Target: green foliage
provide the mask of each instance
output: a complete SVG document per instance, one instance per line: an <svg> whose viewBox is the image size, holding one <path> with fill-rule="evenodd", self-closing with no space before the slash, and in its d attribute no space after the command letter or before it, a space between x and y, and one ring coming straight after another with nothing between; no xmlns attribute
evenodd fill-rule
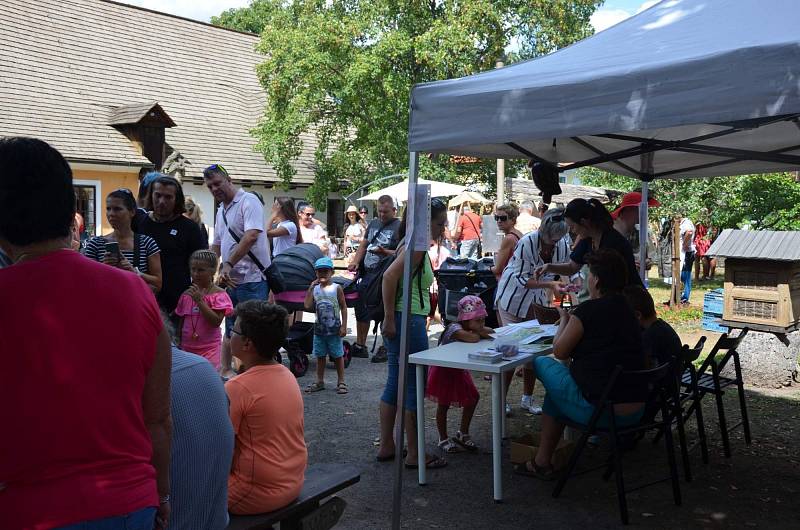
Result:
<svg viewBox="0 0 800 530"><path fill-rule="evenodd" d="M295 173L292 164L303 148L303 131L315 132L321 140L315 154L317 175L309 196L319 206L329 191L336 191L343 182L351 189L378 176L400 171L408 166L407 140L410 88L417 83L463 76L492 68L513 42L518 50L506 61L511 62L548 53L591 34L589 17L603 0L416 0L408 3L391 0L254 0L250 7L229 10L212 19L212 23L261 34L259 50L265 57L257 71L268 98L264 115L255 131L258 147L286 185ZM495 171L494 160L471 164L454 164L447 156L424 163L429 175L463 181L493 181Z"/></svg>
<svg viewBox="0 0 800 530"><path fill-rule="evenodd" d="M661 203L661 207L654 210L654 214L660 216L685 215L696 221L702 221L720 229L749 226L754 229L789 230L800 230L800 184L791 173L766 174L689 179L658 179L650 184L650 190ZM626 191L638 190L642 186L637 179L607 172L594 168L582 168L579 172L579 177L584 184Z"/></svg>

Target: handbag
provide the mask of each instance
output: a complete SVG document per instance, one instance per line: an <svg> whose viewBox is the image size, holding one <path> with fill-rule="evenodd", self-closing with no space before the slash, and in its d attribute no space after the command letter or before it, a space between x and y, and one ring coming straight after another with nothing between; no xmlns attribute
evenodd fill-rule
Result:
<svg viewBox="0 0 800 530"><path fill-rule="evenodd" d="M285 281L280 271L272 262L270 266L265 268L258 258L249 250L247 255L256 266L266 280L269 289L276 294L282 293L285 289ZM242 240L229 226L227 220L224 207L223 206L222 213L223 220L228 231L237 244Z"/></svg>

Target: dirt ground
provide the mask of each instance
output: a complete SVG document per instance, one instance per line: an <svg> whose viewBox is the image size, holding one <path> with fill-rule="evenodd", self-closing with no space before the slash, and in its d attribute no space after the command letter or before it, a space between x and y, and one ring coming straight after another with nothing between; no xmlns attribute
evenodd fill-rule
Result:
<svg viewBox="0 0 800 530"><path fill-rule="evenodd" d="M628 494L631 525L649 528L800 528L800 454L796 435L800 418L800 389L794 387L775 391L751 388L746 392L754 443L745 445L741 428L732 433L732 458L724 459L713 402L705 399L706 432L710 439L710 463L703 465L698 448L691 453L694 482L681 481L682 506L674 506L668 481ZM492 501L491 425L489 384L478 374L472 374L482 394L471 432L481 450L476 454L448 455L449 466L429 472L429 485L418 486L415 471L403 470L402 528L610 528L620 526L614 482L604 482L597 471L571 479L559 499L551 498L552 484L512 474L508 440L503 443L503 483L505 499L501 505ZM338 528L363 530L390 528L394 464L375 462L378 427L378 404L386 375L386 364L373 364L364 359L355 359L347 372L350 393L342 397L329 390L304 396L309 463L349 463L361 469L361 481L339 495L349 503ZM625 457L625 481L630 486L668 476L664 445L655 446L646 440ZM509 394L509 402L516 406L507 428L511 437L538 430L539 419L518 409L522 379L515 379ZM428 452L436 452L435 406L426 404L426 428ZM588 467L603 461L607 453L603 446L586 452L579 467ZM739 420L738 402L734 391L724 396L730 425ZM460 412L456 408L450 415L451 430L456 430ZM690 443L696 439L693 420L688 426ZM298 381L303 388L310 380L314 361L308 375ZM336 381L331 369L326 373L329 384ZM538 386L535 394L540 401L543 393Z"/></svg>

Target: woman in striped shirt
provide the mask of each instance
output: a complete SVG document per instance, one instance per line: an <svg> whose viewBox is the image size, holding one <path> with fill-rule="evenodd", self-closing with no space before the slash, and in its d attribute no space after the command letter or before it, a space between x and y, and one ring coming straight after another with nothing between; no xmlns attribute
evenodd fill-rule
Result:
<svg viewBox="0 0 800 530"><path fill-rule="evenodd" d="M87 241L83 252L86 257L139 275L152 289L155 294L161 289L162 279L160 249L153 239L143 234L135 234L131 228L131 222L136 212L136 204L132 192L127 189L119 189L109 194L106 200L106 217L113 230L110 234L91 238ZM107 243L117 243L118 253L106 252Z"/></svg>
<svg viewBox="0 0 800 530"><path fill-rule="evenodd" d="M564 215L564 208L550 209L544 215L539 229L524 235L517 244L511 259L503 271L497 287L495 302L500 323L506 325L534 319L534 304L549 305L552 291L558 291L562 284L552 275L547 275L537 279L534 275L536 269L548 263L563 263L569 261L570 251L570 241L567 234L568 230ZM524 386L521 407L532 414L541 414L541 408L534 405L532 395L535 383L535 375L530 366L524 369ZM506 393L512 377L512 372L506 372ZM510 406L506 404L506 413L510 414Z"/></svg>

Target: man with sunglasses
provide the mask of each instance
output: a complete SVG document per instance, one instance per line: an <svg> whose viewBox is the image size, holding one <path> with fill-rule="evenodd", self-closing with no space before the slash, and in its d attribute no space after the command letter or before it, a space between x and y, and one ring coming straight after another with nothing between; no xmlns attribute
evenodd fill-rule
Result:
<svg viewBox="0 0 800 530"><path fill-rule="evenodd" d="M221 164L213 164L204 170L203 175L205 184L216 200L220 203L216 216L212 249L221 259L219 284L226 288L234 306L244 301L253 299L266 300L268 295L268 285L263 272L271 263L268 247L262 203L256 195L247 192L235 185L226 169ZM225 329L226 331L221 354L221 373L223 377L234 375L231 367L232 359L229 341L234 318L226 317Z"/></svg>
<svg viewBox="0 0 800 530"><path fill-rule="evenodd" d="M377 218L372 220L369 224L364 238L361 242L354 258L348 268L352 273L359 269L360 283L360 289L365 289L370 282L381 280L373 271L379 270L382 260L395 254L399 240L400 219L396 218L396 209L393 198L388 195L383 195L378 198ZM368 358L366 343L371 318L363 302L359 300L354 308L357 325L357 332L356 341L351 350L352 357ZM372 358L372 362L385 362L387 358L385 348L381 348Z"/></svg>

